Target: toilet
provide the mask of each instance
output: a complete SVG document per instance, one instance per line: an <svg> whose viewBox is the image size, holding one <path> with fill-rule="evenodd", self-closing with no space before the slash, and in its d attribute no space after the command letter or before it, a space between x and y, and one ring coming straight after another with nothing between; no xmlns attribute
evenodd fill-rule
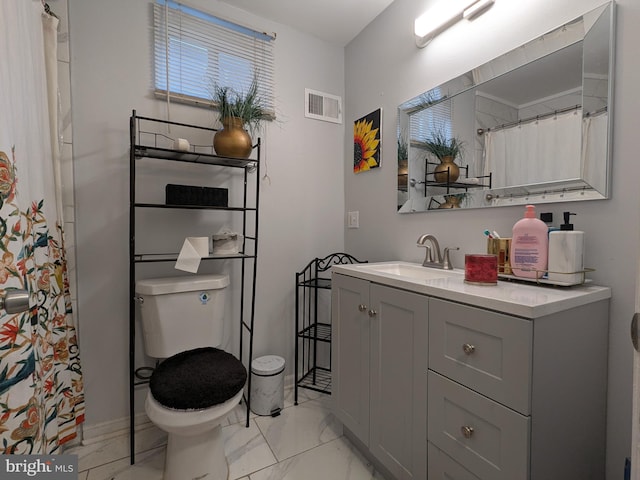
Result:
<svg viewBox="0 0 640 480"><path fill-rule="evenodd" d="M229 283L228 275L196 275L185 277L170 277L141 280L136 283L136 291L139 301L145 352L148 356L163 359L151 376L145 404L146 414L155 425L168 433L164 480L180 480L200 478L211 480L228 480L228 466L224 451L221 422L241 401L247 374L245 367L237 358L219 348L223 341L224 329L225 290Z"/></svg>

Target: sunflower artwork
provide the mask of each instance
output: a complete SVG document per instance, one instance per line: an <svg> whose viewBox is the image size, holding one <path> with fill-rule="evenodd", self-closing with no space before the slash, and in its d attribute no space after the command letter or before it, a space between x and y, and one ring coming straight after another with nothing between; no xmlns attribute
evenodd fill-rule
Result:
<svg viewBox="0 0 640 480"><path fill-rule="evenodd" d="M359 119L354 122L354 149L353 170L355 174L366 171L380 167L381 133L381 108Z"/></svg>

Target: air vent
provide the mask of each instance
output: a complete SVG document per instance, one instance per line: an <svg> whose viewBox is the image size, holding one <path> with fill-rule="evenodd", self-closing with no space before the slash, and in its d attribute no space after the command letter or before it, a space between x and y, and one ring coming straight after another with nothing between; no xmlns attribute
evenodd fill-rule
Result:
<svg viewBox="0 0 640 480"><path fill-rule="evenodd" d="M309 89L305 89L305 117L325 121L336 123L342 123L342 101L341 97L313 90Z"/></svg>

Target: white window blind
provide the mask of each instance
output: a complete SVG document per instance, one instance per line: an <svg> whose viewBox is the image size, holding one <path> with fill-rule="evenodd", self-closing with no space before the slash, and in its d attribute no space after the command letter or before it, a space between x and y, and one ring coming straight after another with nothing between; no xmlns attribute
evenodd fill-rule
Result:
<svg viewBox="0 0 640 480"><path fill-rule="evenodd" d="M274 47L274 37L222 19L170 0L158 0L154 5L154 84L156 94L163 97L169 93L172 100L210 104L214 85L229 87L238 92L246 92L256 78L259 94L269 112L274 113Z"/></svg>
<svg viewBox="0 0 640 480"><path fill-rule="evenodd" d="M451 117L451 102L447 100L436 104L412 114L410 117L410 124L411 140L421 142L431 139L434 133L442 133L448 139L452 138Z"/></svg>

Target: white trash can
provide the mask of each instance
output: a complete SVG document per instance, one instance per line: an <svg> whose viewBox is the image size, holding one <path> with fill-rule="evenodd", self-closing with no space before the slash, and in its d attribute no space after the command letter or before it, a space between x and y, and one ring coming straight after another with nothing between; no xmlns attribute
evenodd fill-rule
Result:
<svg viewBox="0 0 640 480"><path fill-rule="evenodd" d="M268 355L257 358L253 360L251 366L252 375L250 405L251 411L258 415L269 415L274 416L278 415L284 406L284 378L285 360L281 357L273 355Z"/></svg>

